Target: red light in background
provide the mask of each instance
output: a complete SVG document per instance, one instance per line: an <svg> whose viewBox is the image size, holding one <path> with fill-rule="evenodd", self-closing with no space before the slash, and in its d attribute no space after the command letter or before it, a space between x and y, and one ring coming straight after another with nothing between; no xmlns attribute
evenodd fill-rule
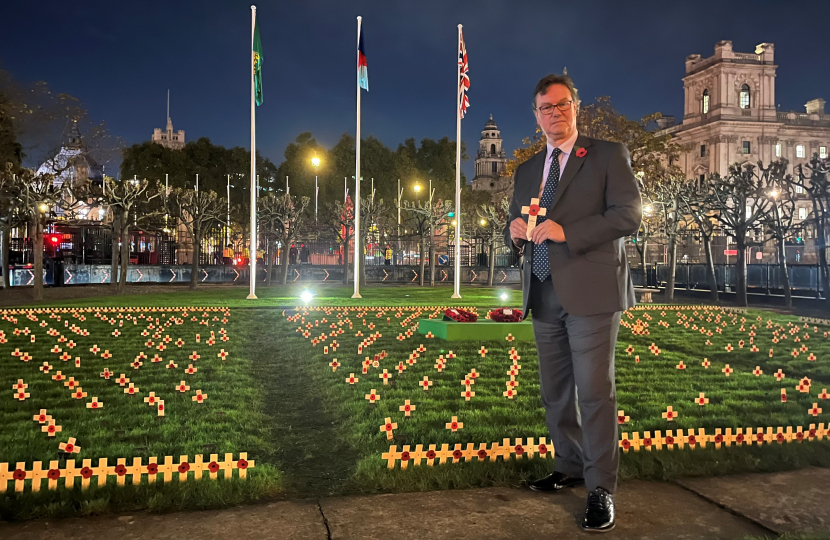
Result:
<svg viewBox="0 0 830 540"><path fill-rule="evenodd" d="M56 236L52 236L51 239L52 243L57 244L59 243L59 238Z"/></svg>

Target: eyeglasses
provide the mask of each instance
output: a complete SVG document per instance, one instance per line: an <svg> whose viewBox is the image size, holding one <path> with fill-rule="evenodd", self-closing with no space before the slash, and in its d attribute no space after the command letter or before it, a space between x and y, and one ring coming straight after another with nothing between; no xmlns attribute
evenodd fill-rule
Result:
<svg viewBox="0 0 830 540"><path fill-rule="evenodd" d="M554 107L560 111L565 112L569 110L573 101L573 100L566 101L560 102L554 105L549 104L545 104L539 107L534 107L534 111L537 111L542 114L546 116L552 114Z"/></svg>

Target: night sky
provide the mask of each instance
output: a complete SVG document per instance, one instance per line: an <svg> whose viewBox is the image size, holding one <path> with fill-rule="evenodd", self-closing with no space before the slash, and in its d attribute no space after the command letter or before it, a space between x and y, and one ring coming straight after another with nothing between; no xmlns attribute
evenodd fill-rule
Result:
<svg viewBox="0 0 830 540"><path fill-rule="evenodd" d="M691 1L685 2L551 1L262 1L257 5L264 53L264 104L258 108L258 149L279 165L286 145L302 131L311 131L321 143L331 147L343 132L355 133L356 15L363 15L370 90L362 95L362 135L373 134L393 149L407 137L455 138L456 24L463 24L470 65L470 108L461 130L471 155L477 147L481 129L491 113L502 132L508 154L535 130L529 102L534 84L542 75L568 68L584 103L608 94L619 111L634 119L656 110L682 118L684 58L693 52L709 58L717 40L731 40L737 52L752 52L757 43L774 42L777 66L776 93L781 110L803 111L804 102L818 96L830 100L830 64L826 29L827 1ZM176 129L185 129L188 142L204 135L219 145L249 147L250 61L250 2L228 1L117 2L17 0L3 4L4 30L0 43L0 65L22 81L46 80L54 90L79 96L96 120L102 119L129 144L148 140L154 127L164 127L167 89L171 90L171 115ZM469 180L472 176L472 159L463 166Z"/></svg>

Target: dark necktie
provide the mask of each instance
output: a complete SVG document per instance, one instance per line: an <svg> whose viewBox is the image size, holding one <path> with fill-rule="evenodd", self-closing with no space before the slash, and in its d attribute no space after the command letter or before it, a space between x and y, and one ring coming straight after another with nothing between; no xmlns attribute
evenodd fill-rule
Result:
<svg viewBox="0 0 830 540"><path fill-rule="evenodd" d="M549 215L550 207L553 201L560 177L560 164L558 158L562 151L558 148L554 148L552 152L552 157L549 172L542 195L540 199L540 206L547 209ZM547 240L541 244L534 245L532 268L532 272L540 281L544 281L550 274L550 266L547 247ZM547 218L544 216L537 216L537 226L541 225Z"/></svg>

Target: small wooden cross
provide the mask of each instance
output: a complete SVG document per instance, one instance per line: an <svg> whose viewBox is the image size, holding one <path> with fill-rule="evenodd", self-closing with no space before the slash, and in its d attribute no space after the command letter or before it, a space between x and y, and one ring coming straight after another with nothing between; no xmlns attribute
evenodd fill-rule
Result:
<svg viewBox="0 0 830 540"><path fill-rule="evenodd" d="M539 206L539 198L532 198L530 202L530 206L523 206L520 213L528 215L527 240L531 240L531 234L537 223L537 216L546 216L546 208Z"/></svg>

